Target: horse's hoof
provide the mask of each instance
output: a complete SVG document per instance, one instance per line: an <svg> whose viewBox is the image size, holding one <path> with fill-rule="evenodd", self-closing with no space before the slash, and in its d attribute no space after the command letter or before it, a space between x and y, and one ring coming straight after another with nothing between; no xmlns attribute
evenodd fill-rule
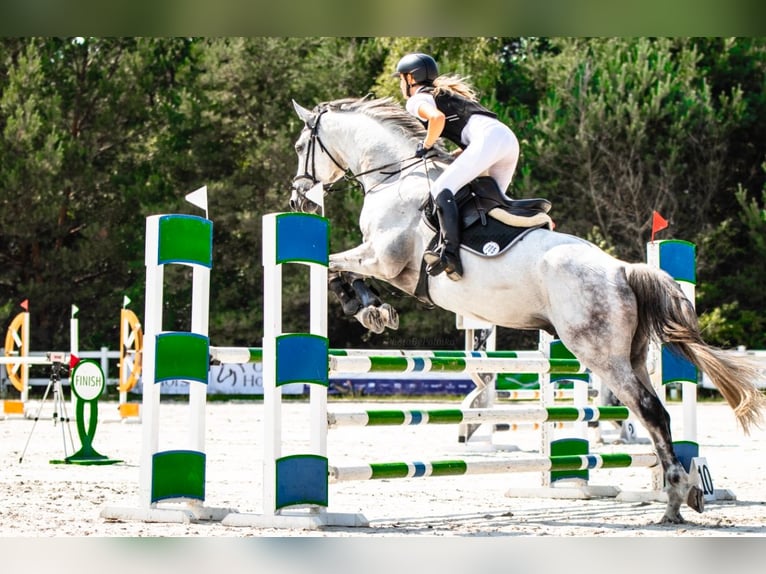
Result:
<svg viewBox="0 0 766 574"><path fill-rule="evenodd" d="M687 505L698 513L702 513L704 510L704 503L705 503L703 491L699 487L695 486L691 486L687 495Z"/></svg>
<svg viewBox="0 0 766 574"><path fill-rule="evenodd" d="M660 521L659 524L684 524L685 522L679 511L674 512L667 512Z"/></svg>
<svg viewBox="0 0 766 574"><path fill-rule="evenodd" d="M383 317L385 324L385 326L393 330L397 330L399 326L399 317L398 312L389 304L385 303L380 306L380 312Z"/></svg>
<svg viewBox="0 0 766 574"><path fill-rule="evenodd" d="M357 320L366 328L376 334L381 334L385 329L385 325L382 317L378 309L374 307L366 307L360 311L356 316Z"/></svg>

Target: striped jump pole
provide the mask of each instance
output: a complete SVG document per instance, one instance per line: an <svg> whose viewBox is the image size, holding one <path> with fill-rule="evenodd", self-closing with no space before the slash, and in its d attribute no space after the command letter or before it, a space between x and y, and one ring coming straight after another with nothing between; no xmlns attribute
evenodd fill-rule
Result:
<svg viewBox="0 0 766 574"><path fill-rule="evenodd" d="M697 446L696 405L698 374L696 367L687 360L674 354L665 346L658 347L653 343L651 348L652 357L660 366L653 371L652 381L661 398L665 401L667 384L680 382L682 386L683 422L683 442L689 444L693 449ZM647 263L664 270L674 278L694 307L695 302L696 270L696 246L692 243L680 240L660 240L647 243Z"/></svg>
<svg viewBox="0 0 766 574"><path fill-rule="evenodd" d="M500 351L490 352L468 351L366 350L328 349L329 361L329 373L336 374L371 373L424 373L431 372L454 373L550 373L559 375L585 373L585 368L574 358L547 358L539 351ZM211 347L211 359L224 364L243 364L263 361L263 349L252 347Z"/></svg>
<svg viewBox="0 0 766 574"><path fill-rule="evenodd" d="M710 470L704 457L700 457L697 435L697 386L700 374L691 362L673 353L664 345L659 347L654 343L650 344L650 361L658 365L651 373L652 382L660 397L664 403L666 396L666 385L672 383L681 383L683 422L681 440L674 441L673 446L680 461L688 472L697 473L702 477L701 483L706 501L723 500L731 500L736 498L733 493L725 489L716 489L711 486L712 480ZM696 246L692 243L681 240L665 240L651 241L647 243L647 263L664 270L674 279L694 307L696 296ZM658 471L653 474L653 488L661 488L663 483L662 473Z"/></svg>
<svg viewBox="0 0 766 574"><path fill-rule="evenodd" d="M535 472L551 473L634 467L655 467L658 463L656 454L638 454L634 455L619 453L612 454L596 454L564 456L469 461L459 459L423 462L394 462L374 463L345 467L330 467L329 472L330 482L336 482L383 479L417 478L506 473Z"/></svg>
<svg viewBox="0 0 766 574"><path fill-rule="evenodd" d="M379 356L330 356L330 370L335 373L367 373L382 372L415 373L437 372L448 373L532 373L582 373L585 369L574 359L548 359L542 356L534 358L478 357L391 357Z"/></svg>
<svg viewBox="0 0 766 574"><path fill-rule="evenodd" d="M328 413L328 427L333 428L344 426L391 426L437 424L462 424L505 423L510 422L525 423L623 420L627 419L629 413L627 407L583 407L556 406L552 407L529 407L478 409L439 409L417 410L369 410L359 413Z"/></svg>
<svg viewBox="0 0 766 574"><path fill-rule="evenodd" d="M546 360L545 354L535 350L483 351L438 350L364 349L336 349L330 348L327 353L331 357L379 357L379 361L392 358L433 359L444 362L448 359L499 359ZM259 363L263 361L263 347L222 347L210 346L211 359L224 364L234 364ZM569 359L560 361L562 365L567 365L567 372L579 372L580 367L576 360Z"/></svg>
<svg viewBox="0 0 766 574"><path fill-rule="evenodd" d="M145 255L146 275L146 292L143 359L142 442L140 462L138 503L136 507L107 507L101 510L101 518L186 523L197 520L218 520L229 513L229 509L204 507L206 485L205 412L209 362L208 318L210 272L212 265L212 245L213 223L206 218L188 215L155 215L147 218ZM160 383L167 380L180 380L189 382L189 414L187 439L177 449L159 450L160 421ZM186 265L192 267L192 310L190 331L163 331L164 285L164 269L166 265Z"/></svg>

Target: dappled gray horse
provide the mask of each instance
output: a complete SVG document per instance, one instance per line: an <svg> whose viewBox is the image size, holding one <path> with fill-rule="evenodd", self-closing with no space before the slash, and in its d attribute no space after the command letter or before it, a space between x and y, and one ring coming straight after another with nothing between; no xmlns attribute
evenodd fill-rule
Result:
<svg viewBox="0 0 766 574"><path fill-rule="evenodd" d="M652 387L646 363L650 338L660 341L707 373L732 408L745 433L760 422L765 399L754 384L757 372L750 366L706 344L701 337L694 308L673 279L663 271L641 263L631 264L614 258L587 241L542 227L531 231L513 247L491 257L463 251L463 280L453 282L444 274L428 278L428 295L436 305L452 312L505 327L554 333L585 367L589 368L639 419L651 437L664 472L668 501L662 522L683 523L680 507L683 502L701 513L704 502L701 490L693 484L673 451L669 415ZM298 210L317 211L304 194L318 183L326 186L349 174L361 183L365 194L359 222L364 241L356 248L330 255L329 272L381 279L414 296L421 274L423 254L435 231L423 222L420 209L434 175L424 171L441 169L437 161L412 161L417 144L424 137L423 126L389 99L343 99L319 105L311 111L293 103L305 125L294 147L300 160L290 203Z"/></svg>

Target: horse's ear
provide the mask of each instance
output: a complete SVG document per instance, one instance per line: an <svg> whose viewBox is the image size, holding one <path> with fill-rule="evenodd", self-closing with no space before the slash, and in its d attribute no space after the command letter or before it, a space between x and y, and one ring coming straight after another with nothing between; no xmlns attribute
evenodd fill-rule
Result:
<svg viewBox="0 0 766 574"><path fill-rule="evenodd" d="M303 107L294 100L292 100L293 105L295 110L297 114L304 123L308 126L313 127L315 119L315 115L309 110Z"/></svg>

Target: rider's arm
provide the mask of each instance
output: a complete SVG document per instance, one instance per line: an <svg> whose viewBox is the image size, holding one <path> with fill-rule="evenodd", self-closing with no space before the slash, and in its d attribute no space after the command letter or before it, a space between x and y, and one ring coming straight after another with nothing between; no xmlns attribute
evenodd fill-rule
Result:
<svg viewBox="0 0 766 574"><path fill-rule="evenodd" d="M418 116L427 122L427 134L422 145L427 149L432 147L440 137L445 125L445 115L437 107L425 102L420 104L417 110Z"/></svg>

